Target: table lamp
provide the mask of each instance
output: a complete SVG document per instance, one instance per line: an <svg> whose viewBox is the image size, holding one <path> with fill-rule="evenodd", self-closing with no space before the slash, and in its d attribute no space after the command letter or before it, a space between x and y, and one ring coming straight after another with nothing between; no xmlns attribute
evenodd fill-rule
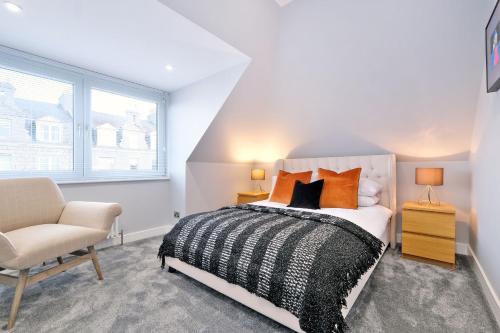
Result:
<svg viewBox="0 0 500 333"><path fill-rule="evenodd" d="M256 181L261 181L265 180L265 170L263 169L252 169L251 172L251 180ZM260 184L259 182L259 188L260 192L264 192Z"/></svg>
<svg viewBox="0 0 500 333"><path fill-rule="evenodd" d="M426 187L425 191L420 195L419 200L419 204L426 204L431 205L433 204L440 205L439 199L436 193L431 186L442 186L444 177L444 168L416 168L415 175L415 184L420 185L425 185ZM431 197L433 193L436 198L434 202ZM421 200L424 195L425 199Z"/></svg>

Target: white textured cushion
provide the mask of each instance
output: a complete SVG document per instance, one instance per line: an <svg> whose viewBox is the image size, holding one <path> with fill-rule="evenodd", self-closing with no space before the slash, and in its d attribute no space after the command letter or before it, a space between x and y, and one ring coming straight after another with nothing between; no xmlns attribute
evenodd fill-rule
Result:
<svg viewBox="0 0 500 333"><path fill-rule="evenodd" d="M373 180L366 178L361 178L359 182L358 196L361 196L372 197L377 195L382 191L383 187L381 184Z"/></svg>
<svg viewBox="0 0 500 333"><path fill-rule="evenodd" d="M376 205L380 200L381 199L377 196L358 196L358 206L361 207L368 207Z"/></svg>

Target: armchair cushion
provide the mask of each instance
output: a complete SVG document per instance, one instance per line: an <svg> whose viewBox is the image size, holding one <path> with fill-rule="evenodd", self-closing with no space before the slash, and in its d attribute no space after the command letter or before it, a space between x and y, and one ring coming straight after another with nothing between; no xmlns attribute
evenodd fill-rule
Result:
<svg viewBox="0 0 500 333"><path fill-rule="evenodd" d="M121 206L116 203L86 202L76 201L68 202L65 207L59 220L59 224L79 226L101 230L108 232L110 231L115 218L121 214L122 210Z"/></svg>
<svg viewBox="0 0 500 333"><path fill-rule="evenodd" d="M96 244L106 239L108 233L107 231L77 226L57 224L43 224L19 229L5 233L5 237L10 241L18 253L17 257L0 263L0 267L18 270L24 269L38 265L44 261L58 257Z"/></svg>
<svg viewBox="0 0 500 333"><path fill-rule="evenodd" d="M62 193L56 184L49 178L22 178L18 179L0 179L0 231L5 233L14 230L30 226L44 224L57 223L65 206L65 202Z"/></svg>
<svg viewBox="0 0 500 333"><path fill-rule="evenodd" d="M14 246L6 236L2 233L0 233L0 263L4 261L6 261L15 258L18 254Z"/></svg>

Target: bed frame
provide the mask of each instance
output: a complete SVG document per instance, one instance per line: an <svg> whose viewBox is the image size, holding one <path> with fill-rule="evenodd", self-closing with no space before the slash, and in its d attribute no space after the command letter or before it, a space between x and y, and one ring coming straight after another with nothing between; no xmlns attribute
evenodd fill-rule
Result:
<svg viewBox="0 0 500 333"><path fill-rule="evenodd" d="M381 196L380 204L392 210L394 214L388 224L382 240L386 245L390 244L393 249L396 245L396 157L392 155L347 156L343 157L307 158L299 159L285 159L276 161L273 172L275 175L280 169L291 172L296 172L312 170L323 168L339 172L358 167L362 168L361 176L379 182L384 186ZM175 258L167 257L166 264L169 268L169 273L177 270L190 277L223 294L297 332L303 332L300 327L298 318L289 312L254 294L239 286L228 282L212 274L185 263ZM379 261L361 277L356 287L352 289L347 299L347 308L343 309L342 314L346 317Z"/></svg>

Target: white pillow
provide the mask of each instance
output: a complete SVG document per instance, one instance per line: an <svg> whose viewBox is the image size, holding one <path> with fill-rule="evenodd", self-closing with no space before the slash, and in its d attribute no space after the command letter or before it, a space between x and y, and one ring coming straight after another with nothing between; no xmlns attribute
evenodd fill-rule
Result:
<svg viewBox="0 0 500 333"><path fill-rule="evenodd" d="M377 182L366 178L360 178L359 183L358 196L362 196L371 197L375 196L381 192L383 188L383 186Z"/></svg>
<svg viewBox="0 0 500 333"><path fill-rule="evenodd" d="M358 196L358 206L361 207L368 207L376 205L380 200L381 199L377 196Z"/></svg>

